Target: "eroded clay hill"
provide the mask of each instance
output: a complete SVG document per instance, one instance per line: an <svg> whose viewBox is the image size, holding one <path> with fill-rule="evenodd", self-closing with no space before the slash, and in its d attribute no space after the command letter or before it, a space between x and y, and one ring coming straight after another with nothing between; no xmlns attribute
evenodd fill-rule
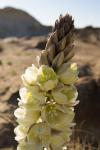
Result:
<svg viewBox="0 0 100 150"><path fill-rule="evenodd" d="M14 36L21 37L26 36L41 35L45 35L49 33L51 29L51 27L48 27L44 26L40 23L33 17L27 13L21 10L13 8L7 7L8 8L0 9L0 35L1 39L3 37L9 37Z"/></svg>

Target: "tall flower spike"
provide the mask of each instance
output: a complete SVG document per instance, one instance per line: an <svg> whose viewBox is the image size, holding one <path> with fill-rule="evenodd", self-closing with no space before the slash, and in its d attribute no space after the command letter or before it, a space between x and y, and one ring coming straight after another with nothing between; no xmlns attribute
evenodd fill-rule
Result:
<svg viewBox="0 0 100 150"><path fill-rule="evenodd" d="M67 62L74 56L73 43L73 34L74 26L74 22L71 16L67 14L63 17L64 16L60 15L59 20L56 21L52 33L51 33L49 38L48 39L45 49L41 54L39 62L40 67L42 65L47 65L47 64L53 68L55 70L57 70L62 64Z"/></svg>
<svg viewBox="0 0 100 150"><path fill-rule="evenodd" d="M76 99L78 94L76 89L74 85L78 78L77 64L70 61L74 54L73 47L73 32L74 26L73 22L72 17L67 14L66 16L60 16L56 22L52 32L47 42L45 50L41 51L41 55L39 58L39 65L38 69L34 64L26 69L25 73L21 76L24 86L20 91L20 98L18 104L19 108L16 109L14 113L17 119L18 125L14 131L16 135L15 139L19 144L16 150L63 150L63 147L66 147L66 143L70 140L70 136L72 133L71 127L73 126L73 119L75 115L74 111L74 107L76 104Z"/></svg>

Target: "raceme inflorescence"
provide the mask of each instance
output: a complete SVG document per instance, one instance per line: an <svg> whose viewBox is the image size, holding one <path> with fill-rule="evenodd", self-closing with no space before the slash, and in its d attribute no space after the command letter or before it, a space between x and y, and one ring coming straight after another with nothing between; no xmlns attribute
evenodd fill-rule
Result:
<svg viewBox="0 0 100 150"><path fill-rule="evenodd" d="M38 60L38 68L34 64L26 69L24 74L21 76L23 83L24 87L20 89L19 93L20 95L20 99L18 99L18 107L14 113L17 119L18 125L14 131L16 135L15 139L18 141L18 145L17 150L41 150L45 149L50 150L62 150L67 143L70 139L70 135L72 134L72 126L74 125L73 120L75 115L74 110L74 106L76 105L77 101L76 101L78 94L76 87L74 85L78 78L77 64L72 62L71 59L74 55L73 44L73 33L74 27L72 17L68 15L62 16L56 22L52 32L48 39L45 49L41 53L41 55Z"/></svg>

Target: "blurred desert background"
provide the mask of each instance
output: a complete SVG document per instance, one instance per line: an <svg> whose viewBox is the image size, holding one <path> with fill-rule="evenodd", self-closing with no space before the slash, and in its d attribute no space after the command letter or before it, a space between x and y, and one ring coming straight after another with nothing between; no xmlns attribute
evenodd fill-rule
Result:
<svg viewBox="0 0 100 150"><path fill-rule="evenodd" d="M37 64L36 58L45 47L48 35L52 30L52 25L48 26L44 25L38 21L38 19L33 17L28 13L20 9L16 9L11 7L7 7L0 10L0 150L10 150L16 147L16 143L14 139L14 133L13 131L16 124L15 118L13 114L17 106L17 99L19 96L19 89L22 85L22 82L20 78L21 75L27 67L34 63ZM78 64L79 72L79 79L76 85L78 89L79 93L78 100L79 98L80 102L75 108L76 115L75 118L76 125L73 131L72 140L74 144L76 138L79 143L86 142L87 144L90 143L94 150L100 150L99 146L100 140L100 28L98 27L89 26L82 28L75 28L74 35L75 39L74 43L75 55L72 60ZM74 150L84 150L88 147L85 143L85 148L77 148Z"/></svg>

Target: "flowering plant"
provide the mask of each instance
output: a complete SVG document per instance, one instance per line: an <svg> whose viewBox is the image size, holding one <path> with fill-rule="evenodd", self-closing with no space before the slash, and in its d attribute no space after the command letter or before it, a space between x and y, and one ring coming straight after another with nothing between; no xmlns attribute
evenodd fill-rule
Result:
<svg viewBox="0 0 100 150"><path fill-rule="evenodd" d="M59 31L62 27L65 28L65 24L70 22L71 28L67 29L72 31L73 25L72 18L68 15L64 16L66 17L61 17L58 23L59 27L55 24L55 30L49 39L46 46L46 50L42 52L39 61L39 65L38 69L34 64L26 69L24 74L21 76L24 86L24 87L19 90L20 98L18 104L19 107L16 109L14 113L17 119L18 125L14 131L16 135L15 139L19 144L16 150L41 150L45 149L61 150L66 144L70 139L70 136L72 132L70 127L74 126L72 122L75 115L74 110L74 106L76 103L76 99L78 94L74 84L77 81L78 77L77 65L68 60L73 56L71 51L71 55L69 50L70 49L66 50L68 37L66 37L67 32L65 31L64 35L59 38ZM55 43L54 42L54 38L57 33L58 38ZM55 47L52 43L56 45L57 49L52 49ZM65 38L66 39L65 46L64 43Z"/></svg>

